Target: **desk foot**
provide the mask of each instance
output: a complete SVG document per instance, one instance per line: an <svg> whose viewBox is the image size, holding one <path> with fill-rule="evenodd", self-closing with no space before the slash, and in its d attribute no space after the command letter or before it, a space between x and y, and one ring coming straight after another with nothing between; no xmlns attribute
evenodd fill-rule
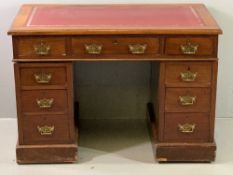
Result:
<svg viewBox="0 0 233 175"><path fill-rule="evenodd" d="M158 143L154 144L156 155L156 159L160 162L210 162L215 160L216 143L215 145L215 143Z"/></svg>
<svg viewBox="0 0 233 175"><path fill-rule="evenodd" d="M76 162L77 160L77 145L75 144L47 145L21 145L17 144L16 149L17 164L23 164L42 163L69 163Z"/></svg>

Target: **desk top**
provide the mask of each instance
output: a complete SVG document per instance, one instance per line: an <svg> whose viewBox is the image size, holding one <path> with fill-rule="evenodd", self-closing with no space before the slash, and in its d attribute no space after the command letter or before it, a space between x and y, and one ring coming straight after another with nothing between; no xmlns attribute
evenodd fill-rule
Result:
<svg viewBox="0 0 233 175"><path fill-rule="evenodd" d="M57 34L55 35L92 34L219 34L221 31L217 24L208 12L204 5L200 4L163 4L151 5L146 5L23 5L15 19L9 32L12 35L38 35L43 34L50 35Z"/></svg>

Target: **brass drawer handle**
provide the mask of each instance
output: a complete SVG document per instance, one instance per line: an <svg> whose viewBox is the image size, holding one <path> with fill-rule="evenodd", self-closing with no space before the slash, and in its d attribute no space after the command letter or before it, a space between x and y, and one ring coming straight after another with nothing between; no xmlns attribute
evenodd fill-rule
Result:
<svg viewBox="0 0 233 175"><path fill-rule="evenodd" d="M34 47L34 51L37 55L42 56L50 55L49 54L51 49L50 45L44 44L41 40L41 43L33 46Z"/></svg>
<svg viewBox="0 0 233 175"><path fill-rule="evenodd" d="M54 126L50 126L44 125L46 126L37 126L38 131L40 134L41 135L52 135L55 129L55 127Z"/></svg>
<svg viewBox="0 0 233 175"><path fill-rule="evenodd" d="M195 55L197 53L199 45L195 44L192 44L192 43L188 41L187 44L183 45L180 46L182 53L188 55Z"/></svg>
<svg viewBox="0 0 233 175"><path fill-rule="evenodd" d="M183 124L178 124L178 128L180 132L185 133L193 133L195 129L196 125L194 124L184 123L186 124L181 125Z"/></svg>
<svg viewBox="0 0 233 175"><path fill-rule="evenodd" d="M34 77L37 83L42 84L47 84L51 81L52 75L51 73L39 72L41 73L36 73L35 72Z"/></svg>
<svg viewBox="0 0 233 175"><path fill-rule="evenodd" d="M51 108L54 101L54 99L52 98L48 99L44 98L42 99L38 99L36 100L38 107L43 109L44 108Z"/></svg>
<svg viewBox="0 0 233 175"><path fill-rule="evenodd" d="M195 80L197 76L197 72L194 72L188 71L186 72L181 72L180 75L181 79L185 82L191 82L195 81Z"/></svg>
<svg viewBox="0 0 233 175"><path fill-rule="evenodd" d="M147 44L131 44L129 45L128 45L130 53L133 54L144 54L147 48Z"/></svg>
<svg viewBox="0 0 233 175"><path fill-rule="evenodd" d="M88 54L92 54L97 55L101 53L103 46L102 45L94 44L85 44L85 49Z"/></svg>
<svg viewBox="0 0 233 175"><path fill-rule="evenodd" d="M179 96L179 100L181 105L184 106L189 106L193 105L196 101L196 96Z"/></svg>

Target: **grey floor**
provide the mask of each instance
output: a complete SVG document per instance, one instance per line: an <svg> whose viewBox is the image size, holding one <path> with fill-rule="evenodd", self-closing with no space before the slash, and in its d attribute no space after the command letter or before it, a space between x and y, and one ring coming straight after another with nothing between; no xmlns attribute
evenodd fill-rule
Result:
<svg viewBox="0 0 233 175"><path fill-rule="evenodd" d="M179 163L159 164L154 160L150 141L145 123L141 120L97 120L93 121L85 120L80 127L79 162L74 164L22 165L18 165L15 160L15 145L17 138L17 125L15 119L0 119L0 136L1 140L0 159L0 175L27 175L36 174L76 175L113 175L117 174L128 175L151 175L166 175L170 174L175 175L233 175L233 119L217 119L216 124L216 140L218 147L216 161L212 163Z"/></svg>

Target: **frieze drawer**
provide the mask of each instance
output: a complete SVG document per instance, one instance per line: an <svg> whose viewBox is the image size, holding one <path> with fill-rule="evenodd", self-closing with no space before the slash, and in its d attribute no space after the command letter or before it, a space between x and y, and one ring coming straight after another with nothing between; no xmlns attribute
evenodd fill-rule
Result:
<svg viewBox="0 0 233 175"><path fill-rule="evenodd" d="M16 37L14 40L14 50L15 58L26 59L58 59L63 58L67 55L65 37Z"/></svg>

